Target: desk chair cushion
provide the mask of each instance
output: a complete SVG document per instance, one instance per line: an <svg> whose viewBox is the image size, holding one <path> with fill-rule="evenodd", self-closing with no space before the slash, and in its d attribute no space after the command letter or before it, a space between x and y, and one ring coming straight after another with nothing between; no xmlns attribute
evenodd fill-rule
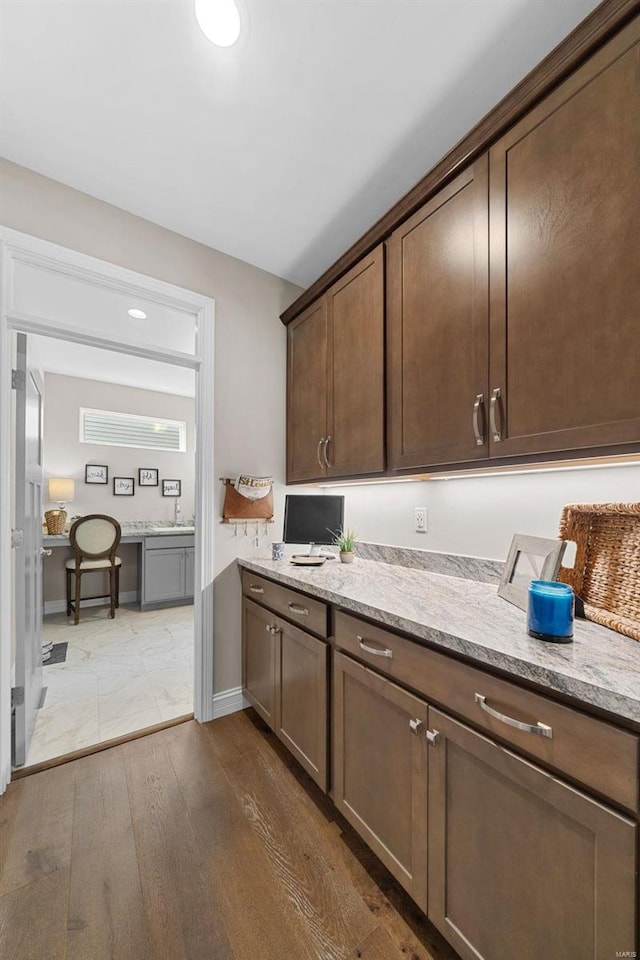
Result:
<svg viewBox="0 0 640 960"><path fill-rule="evenodd" d="M83 571L87 570L107 569L111 567L111 561L107 558L103 559L89 560L82 560L80 564L80 570ZM76 558L70 558L65 563L65 568L68 570L76 570ZM116 556L114 559L114 566L120 566L122 562L120 558Z"/></svg>
<svg viewBox="0 0 640 960"><path fill-rule="evenodd" d="M75 523L73 532L75 536L71 538L73 544L74 539L81 553L94 555L107 554L120 541L120 527L116 520L99 515L93 515L79 520Z"/></svg>

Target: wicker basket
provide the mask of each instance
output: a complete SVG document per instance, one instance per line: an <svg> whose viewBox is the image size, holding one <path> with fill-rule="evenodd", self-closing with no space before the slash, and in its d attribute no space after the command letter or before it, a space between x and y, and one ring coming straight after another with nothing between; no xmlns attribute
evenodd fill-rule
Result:
<svg viewBox="0 0 640 960"><path fill-rule="evenodd" d="M576 542L576 555L574 568L561 567L558 579L572 586L576 595L583 600L585 617L631 638L640 640L640 503L608 503L604 504L571 504L564 507L560 523L559 537Z"/></svg>
<svg viewBox="0 0 640 960"><path fill-rule="evenodd" d="M67 512L60 509L53 509L44 512L47 529L49 535L59 535L64 533L64 529L67 517Z"/></svg>

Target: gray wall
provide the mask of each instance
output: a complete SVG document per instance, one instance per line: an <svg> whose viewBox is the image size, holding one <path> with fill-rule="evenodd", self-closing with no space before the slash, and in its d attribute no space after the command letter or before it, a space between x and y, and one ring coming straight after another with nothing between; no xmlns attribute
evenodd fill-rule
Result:
<svg viewBox="0 0 640 960"><path fill-rule="evenodd" d="M281 535L285 438L285 330L277 316L300 292L297 287L272 275L5 160L0 160L0 224L215 298L216 304L215 469L218 476L235 476L238 471L273 475L276 480L277 523L273 529ZM220 525L215 533L216 599L214 679L216 692L239 686L241 675L240 640L240 583L233 559L254 549L250 538L233 538L233 531Z"/></svg>

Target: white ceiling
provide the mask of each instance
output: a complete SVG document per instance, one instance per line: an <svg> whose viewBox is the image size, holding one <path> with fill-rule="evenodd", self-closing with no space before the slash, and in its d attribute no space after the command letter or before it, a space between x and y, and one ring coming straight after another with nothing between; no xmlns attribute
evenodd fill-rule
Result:
<svg viewBox="0 0 640 960"><path fill-rule="evenodd" d="M190 0L1 0L1 152L10 159L302 285L308 285L413 184L596 5L596 0L245 0L240 4L244 29L239 43L226 50L212 46L198 30Z"/></svg>

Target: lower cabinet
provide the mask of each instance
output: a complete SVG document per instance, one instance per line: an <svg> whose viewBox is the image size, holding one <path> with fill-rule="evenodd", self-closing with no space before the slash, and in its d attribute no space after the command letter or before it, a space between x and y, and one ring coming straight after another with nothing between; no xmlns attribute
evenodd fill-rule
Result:
<svg viewBox="0 0 640 960"><path fill-rule="evenodd" d="M429 846L428 867L429 895L428 916L465 960L503 960L507 955L522 960L539 960L544 957L571 960L598 960L618 956L632 956L637 945L635 893L636 824L433 708L429 710L429 724L441 737L429 751Z"/></svg>
<svg viewBox="0 0 640 960"><path fill-rule="evenodd" d="M141 610L167 606L180 605L193 602L194 592L194 537L190 535L176 535L174 536L154 536L145 538L142 550L142 560L140 578L140 594Z"/></svg>
<svg viewBox="0 0 640 960"><path fill-rule="evenodd" d="M274 730L276 726L276 700L277 638L273 621L273 614L245 598L243 602L243 692L245 696L265 722Z"/></svg>
<svg viewBox="0 0 640 960"><path fill-rule="evenodd" d="M427 769L428 751L427 730L428 708L424 702L389 681L336 651L334 655L333 687L333 798L336 806L423 910L427 909Z"/></svg>

